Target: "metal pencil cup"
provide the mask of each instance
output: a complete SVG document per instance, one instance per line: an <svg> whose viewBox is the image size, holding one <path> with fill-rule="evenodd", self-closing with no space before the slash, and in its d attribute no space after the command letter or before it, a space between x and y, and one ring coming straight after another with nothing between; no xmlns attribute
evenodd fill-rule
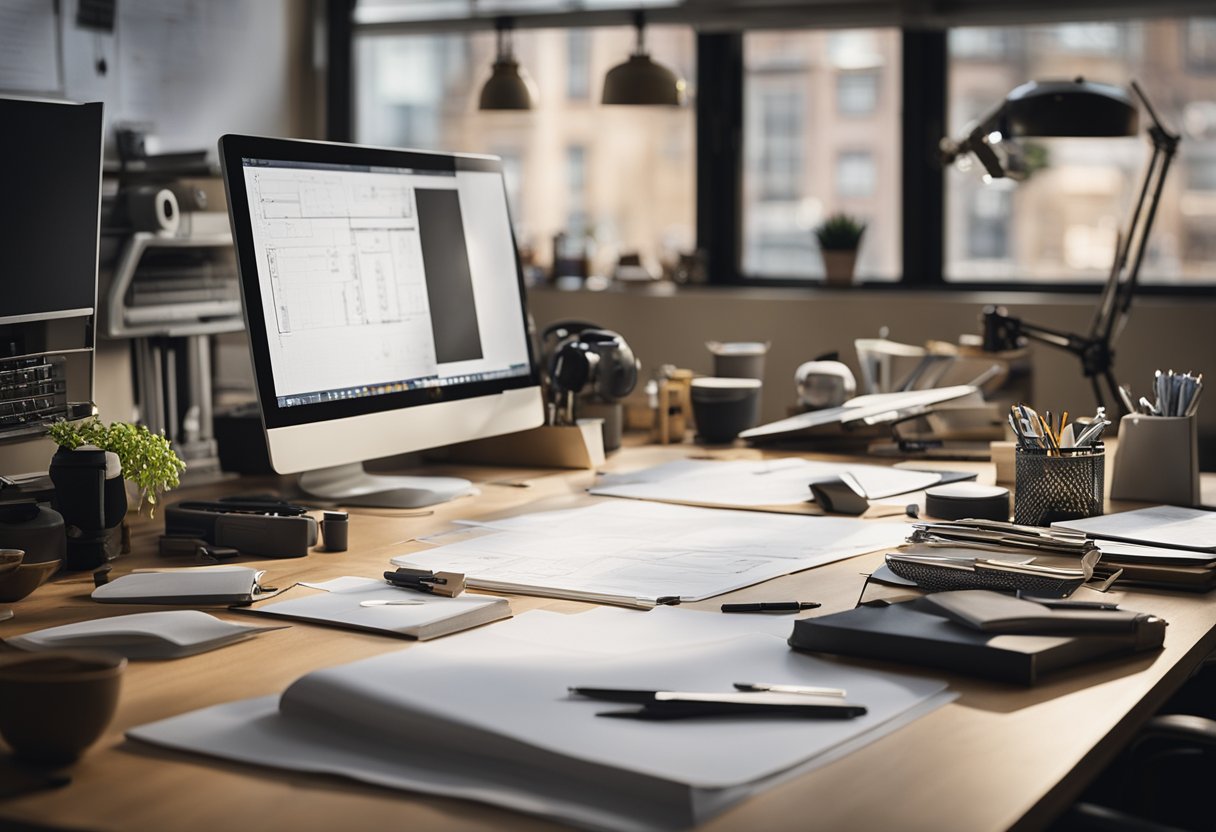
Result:
<svg viewBox="0 0 1216 832"><path fill-rule="evenodd" d="M1017 449L1014 523L1023 525L1046 526L1055 521L1083 518L1102 514L1104 505L1104 448L1100 444L1084 451L1061 450L1059 455L1049 455L1041 449Z"/></svg>

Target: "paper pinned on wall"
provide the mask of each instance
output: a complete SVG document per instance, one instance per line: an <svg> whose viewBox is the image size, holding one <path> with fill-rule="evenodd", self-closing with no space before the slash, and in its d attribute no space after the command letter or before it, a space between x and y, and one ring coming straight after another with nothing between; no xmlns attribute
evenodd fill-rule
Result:
<svg viewBox="0 0 1216 832"><path fill-rule="evenodd" d="M46 93L59 92L62 88L59 67L56 4L53 0L0 0L0 92Z"/></svg>

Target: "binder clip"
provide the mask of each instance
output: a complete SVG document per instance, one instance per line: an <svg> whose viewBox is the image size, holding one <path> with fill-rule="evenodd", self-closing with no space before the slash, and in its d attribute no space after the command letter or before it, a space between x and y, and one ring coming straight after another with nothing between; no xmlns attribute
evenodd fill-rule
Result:
<svg viewBox="0 0 1216 832"><path fill-rule="evenodd" d="M445 572L433 572L429 570L401 567L394 571L387 571L383 573L386 581L396 587L451 597L459 595L465 588L465 578L464 574Z"/></svg>

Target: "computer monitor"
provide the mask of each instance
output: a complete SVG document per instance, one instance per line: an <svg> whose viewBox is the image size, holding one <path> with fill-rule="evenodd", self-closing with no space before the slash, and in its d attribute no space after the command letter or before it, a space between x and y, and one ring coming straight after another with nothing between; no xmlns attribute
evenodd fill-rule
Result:
<svg viewBox="0 0 1216 832"><path fill-rule="evenodd" d="M272 467L280 473L304 472L301 487L312 495L349 504L412 507L439 502L470 491L470 483L456 478L371 476L363 471L362 461L537 427L544 421L538 370L528 334L525 293L500 160L494 157L417 152L331 143L226 135L219 142L257 390Z"/></svg>
<svg viewBox="0 0 1216 832"><path fill-rule="evenodd" d="M80 418L93 412L94 356L103 141L103 108L101 103L84 104L0 97L0 281L0 443L40 436L55 421ZM30 471L25 461L13 462L8 449L0 450L0 475ZM45 461L45 449L36 450L39 458Z"/></svg>

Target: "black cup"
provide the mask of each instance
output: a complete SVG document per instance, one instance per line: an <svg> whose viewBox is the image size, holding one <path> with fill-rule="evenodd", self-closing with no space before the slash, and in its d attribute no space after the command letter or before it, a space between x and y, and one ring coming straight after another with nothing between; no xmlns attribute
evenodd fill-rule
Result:
<svg viewBox="0 0 1216 832"><path fill-rule="evenodd" d="M691 393L692 407L698 435L706 443L727 443L733 441L740 432L757 424L759 416L761 382L757 379L735 378L697 378L692 381Z"/></svg>

